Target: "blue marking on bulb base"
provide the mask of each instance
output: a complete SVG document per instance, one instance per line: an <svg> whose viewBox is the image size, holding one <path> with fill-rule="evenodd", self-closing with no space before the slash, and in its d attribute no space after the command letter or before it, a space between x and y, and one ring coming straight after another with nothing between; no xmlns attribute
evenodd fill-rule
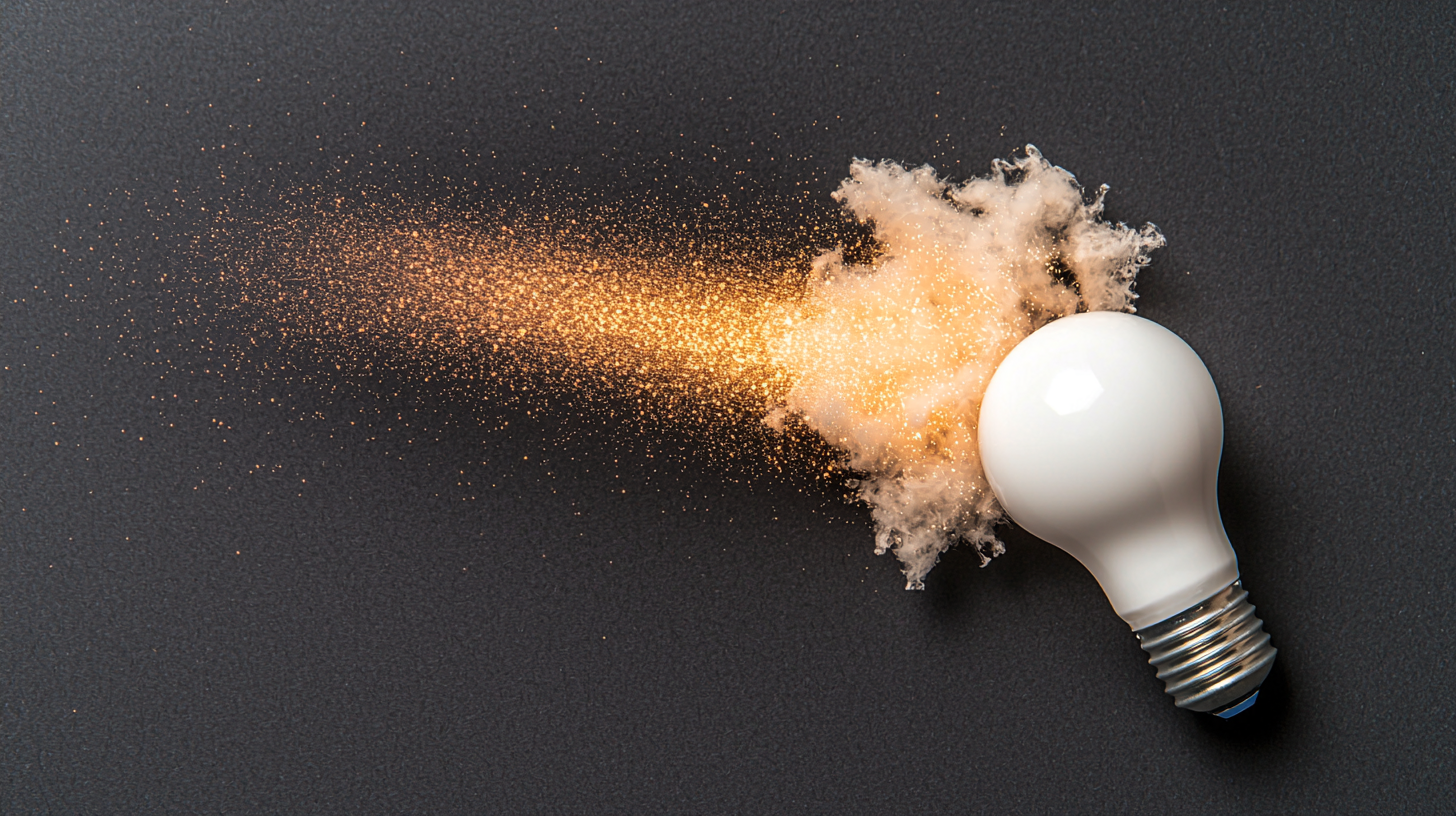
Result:
<svg viewBox="0 0 1456 816"><path fill-rule="evenodd" d="M1231 718L1253 706L1260 692L1256 690L1243 700L1215 713L1215 716L1225 719Z"/></svg>

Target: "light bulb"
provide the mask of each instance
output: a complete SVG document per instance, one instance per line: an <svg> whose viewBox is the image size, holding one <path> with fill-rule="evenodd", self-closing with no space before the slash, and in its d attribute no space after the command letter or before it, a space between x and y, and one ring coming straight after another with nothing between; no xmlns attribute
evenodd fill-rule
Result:
<svg viewBox="0 0 1456 816"><path fill-rule="evenodd" d="M988 481L1007 514L1024 529L1070 553L1093 573L1117 613L1130 625L1178 707L1230 717L1251 706L1277 654L1240 585L1237 560L1220 518L1215 487L1224 433L1216 386L1197 354L1172 332L1146 319L1120 312L1090 312L1057 319L1030 335L1004 358L985 391L979 422L980 452Z"/></svg>

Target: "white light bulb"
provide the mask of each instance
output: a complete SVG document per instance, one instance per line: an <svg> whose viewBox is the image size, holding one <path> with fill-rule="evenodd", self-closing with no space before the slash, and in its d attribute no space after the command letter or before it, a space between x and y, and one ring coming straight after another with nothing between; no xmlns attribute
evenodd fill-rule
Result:
<svg viewBox="0 0 1456 816"><path fill-rule="evenodd" d="M1229 717L1251 705L1277 654L1239 583L1238 564L1218 511L1216 488L1223 433L1221 408L1213 380L1197 355L1182 339L1155 323L1123 312L1091 312L1057 319L1029 336L1006 356L986 388L979 421L980 450L986 476L1007 514L1025 529L1070 553L1094 574L1118 614L1132 627L1178 706Z"/></svg>

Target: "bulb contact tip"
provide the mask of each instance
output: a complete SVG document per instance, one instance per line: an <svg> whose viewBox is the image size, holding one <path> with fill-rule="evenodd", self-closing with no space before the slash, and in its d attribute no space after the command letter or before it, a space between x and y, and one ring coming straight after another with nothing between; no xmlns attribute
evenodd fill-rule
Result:
<svg viewBox="0 0 1456 816"><path fill-rule="evenodd" d="M1228 718L1252 706L1257 697L1258 689L1270 671L1277 653L1239 582L1234 582L1203 601L1165 620L1134 632L1178 707Z"/></svg>

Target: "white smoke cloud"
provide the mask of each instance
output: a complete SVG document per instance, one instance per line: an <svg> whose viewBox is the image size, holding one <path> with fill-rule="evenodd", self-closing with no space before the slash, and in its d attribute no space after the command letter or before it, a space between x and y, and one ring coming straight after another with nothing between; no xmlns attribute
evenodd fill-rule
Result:
<svg viewBox="0 0 1456 816"><path fill-rule="evenodd" d="M877 528L876 553L893 550L903 564L908 588L918 588L943 551L959 540L975 546L984 564L1004 550L991 529L1003 516L980 465L976 423L984 390L998 363L1018 342L1047 321L1082 310L1132 310L1134 277L1165 239L1152 223L1138 229L1101 221L1105 185L1089 203L1076 179L1028 145L1024 158L993 162L991 175L954 185L938 178L933 168L857 160L834 197L860 220L871 224L884 253L869 265L847 264L838 250L818 257L806 308L773 352L790 374L794 387L766 421L779 427L787 414L796 415L844 454L846 464L859 473L858 496L870 506Z"/></svg>

